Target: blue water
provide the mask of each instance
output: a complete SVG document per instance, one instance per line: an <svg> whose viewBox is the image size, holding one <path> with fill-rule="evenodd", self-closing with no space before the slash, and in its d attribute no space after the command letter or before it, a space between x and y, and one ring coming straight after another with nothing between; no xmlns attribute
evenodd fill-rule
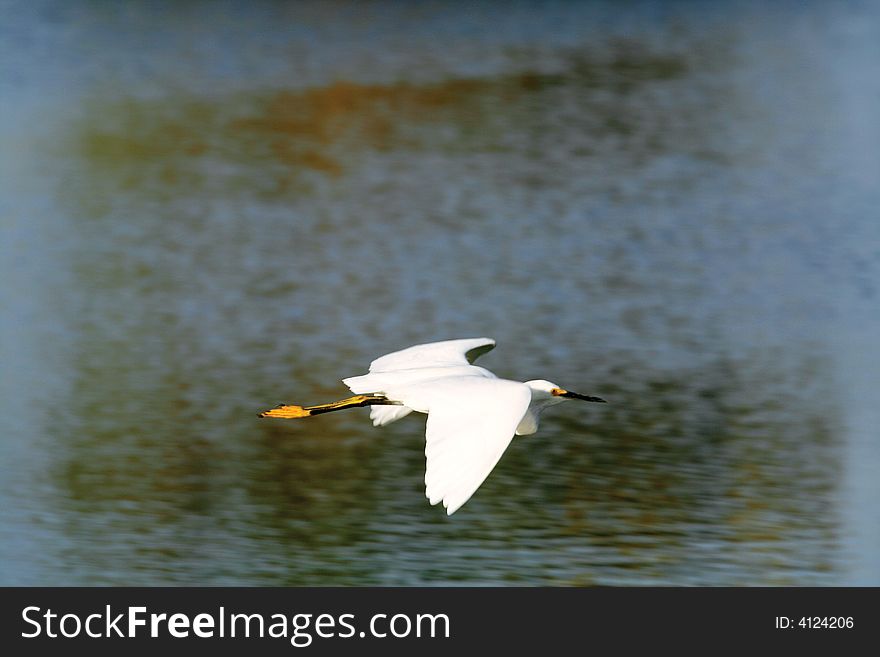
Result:
<svg viewBox="0 0 880 657"><path fill-rule="evenodd" d="M876 3L480 3L193 3L5 2L0 37L0 373L0 584L240 584L795 585L880 584L878 291L880 280L880 9ZM423 417L374 430L364 409L297 422L259 420L255 413L280 402L317 403L345 395L340 378L363 373L372 357L419 342L482 335L496 337L499 346L479 363L510 379L546 378L613 403L549 411L537 436L517 439L478 493L450 519L423 498Z"/></svg>

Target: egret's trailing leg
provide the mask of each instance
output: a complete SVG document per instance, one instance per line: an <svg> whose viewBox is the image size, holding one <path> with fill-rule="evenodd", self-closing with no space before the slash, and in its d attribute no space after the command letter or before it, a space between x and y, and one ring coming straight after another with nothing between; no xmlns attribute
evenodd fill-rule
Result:
<svg viewBox="0 0 880 657"><path fill-rule="evenodd" d="M392 401L381 395L365 395L361 394L337 401L319 405L306 407L282 404L270 410L260 413L258 417L267 417L289 419L308 417L315 415L349 408L373 405L399 405L399 402Z"/></svg>

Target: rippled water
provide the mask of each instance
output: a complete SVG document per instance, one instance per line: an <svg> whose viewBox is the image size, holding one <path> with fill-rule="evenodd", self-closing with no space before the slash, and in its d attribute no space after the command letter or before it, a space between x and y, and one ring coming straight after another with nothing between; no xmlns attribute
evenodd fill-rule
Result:
<svg viewBox="0 0 880 657"><path fill-rule="evenodd" d="M496 584L605 585L880 584L878 283L880 279L880 37L877 4L830 4L572 3L239 3L221 13L210 3L142 4L6 2L0 45L2 267L0 455L0 584ZM423 498L423 417L374 430L361 409L297 423L259 420L255 413L279 402L319 403L347 393L338 379L363 372L372 357L419 341L492 335L500 345L479 363L510 379L545 378L613 401L607 406L553 409L535 436L517 439L475 497L450 519Z"/></svg>

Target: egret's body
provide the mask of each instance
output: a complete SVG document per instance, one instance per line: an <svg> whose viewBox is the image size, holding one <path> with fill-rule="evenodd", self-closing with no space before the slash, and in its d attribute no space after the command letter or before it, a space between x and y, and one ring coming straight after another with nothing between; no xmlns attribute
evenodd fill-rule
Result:
<svg viewBox="0 0 880 657"><path fill-rule="evenodd" d="M599 402L604 400L567 391L545 380L521 382L500 379L487 369L472 364L475 359L496 345L490 337L447 341L418 345L380 357L372 362L368 373L342 380L356 396L338 402L310 407L283 405L261 414L262 417L297 418L358 406L371 406L371 418L375 426L382 426L400 419L413 411L428 414L426 429L426 495L432 505L442 501L450 516L469 499L495 466L515 435L528 435L537 431L541 412L546 408L570 399Z"/></svg>

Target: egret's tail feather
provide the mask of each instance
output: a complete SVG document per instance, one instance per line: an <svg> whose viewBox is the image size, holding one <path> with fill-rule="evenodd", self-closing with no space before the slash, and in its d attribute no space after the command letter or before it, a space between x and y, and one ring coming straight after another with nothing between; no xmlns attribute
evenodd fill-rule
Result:
<svg viewBox="0 0 880 657"><path fill-rule="evenodd" d="M372 406L370 416L374 426L378 427L386 425L396 421L412 412L412 409L403 405L398 405L394 406Z"/></svg>
<svg viewBox="0 0 880 657"><path fill-rule="evenodd" d="M266 417L286 419L301 418L348 408L375 405L389 405L398 403L389 400L385 397L380 395L357 395L345 399L320 405L306 407L282 404L270 410L260 413L258 417Z"/></svg>

